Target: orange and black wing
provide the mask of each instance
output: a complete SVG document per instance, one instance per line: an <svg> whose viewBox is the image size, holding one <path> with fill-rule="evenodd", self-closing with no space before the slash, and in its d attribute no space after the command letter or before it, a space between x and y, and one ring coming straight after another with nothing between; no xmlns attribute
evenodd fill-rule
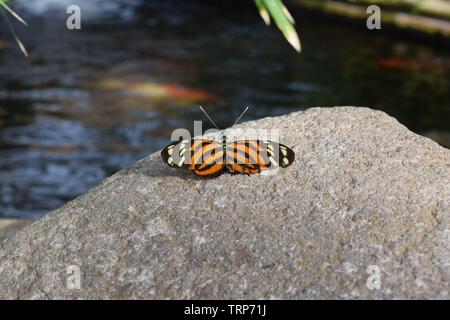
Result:
<svg viewBox="0 0 450 320"><path fill-rule="evenodd" d="M252 174L261 172L261 170L277 167L287 167L295 160L295 154L292 149L282 144L275 142L264 140L243 140L241 141L235 141L227 145L227 149L226 166L229 172L234 173Z"/></svg>
<svg viewBox="0 0 450 320"><path fill-rule="evenodd" d="M225 167L223 159L223 149L221 144L211 140L193 139L191 140L183 140L169 144L161 152L161 157L165 163L172 167L192 170L196 175L210 178L219 176L225 171Z"/></svg>

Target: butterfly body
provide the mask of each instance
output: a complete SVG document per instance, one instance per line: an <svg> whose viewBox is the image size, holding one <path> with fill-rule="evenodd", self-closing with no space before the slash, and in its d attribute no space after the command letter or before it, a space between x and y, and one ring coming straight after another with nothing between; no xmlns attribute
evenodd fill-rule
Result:
<svg viewBox="0 0 450 320"><path fill-rule="evenodd" d="M161 151L161 156L164 162L171 167L188 169L196 175L209 178L216 177L227 171L232 174L254 174L259 173L263 170L270 169L276 167L287 167L295 160L295 154L291 149L284 145L279 143L266 140L241 140L228 143L225 134L221 143L213 140L200 139L182 140L170 144Z"/></svg>

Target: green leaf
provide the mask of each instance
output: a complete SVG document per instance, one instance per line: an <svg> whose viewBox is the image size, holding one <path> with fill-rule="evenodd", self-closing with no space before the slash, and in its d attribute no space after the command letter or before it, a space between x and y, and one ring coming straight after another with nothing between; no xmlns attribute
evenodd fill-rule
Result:
<svg viewBox="0 0 450 320"><path fill-rule="evenodd" d="M260 15L264 21L266 25L270 25L270 17L269 13L266 8L264 3L263 0L255 0L256 5L258 9Z"/></svg>
<svg viewBox="0 0 450 320"><path fill-rule="evenodd" d="M15 12L9 7L7 3L11 1L5 0L0 0L0 6L1 6L12 15L12 16L25 25L28 25L25 20L24 20Z"/></svg>
<svg viewBox="0 0 450 320"><path fill-rule="evenodd" d="M269 15L271 16L275 23L289 43L299 52L301 51L301 46L299 38L294 26L295 21L291 15L288 10L284 5L281 0L255 0L256 5L263 20L268 24L270 23L270 19Z"/></svg>
<svg viewBox="0 0 450 320"><path fill-rule="evenodd" d="M12 34L17 44L24 55L26 57L28 57L28 53L24 45L20 39L17 35L6 13L6 11L10 13L10 14L21 22L27 25L27 23L11 9L9 7L7 4L8 0L0 0L0 11L4 18L10 31Z"/></svg>

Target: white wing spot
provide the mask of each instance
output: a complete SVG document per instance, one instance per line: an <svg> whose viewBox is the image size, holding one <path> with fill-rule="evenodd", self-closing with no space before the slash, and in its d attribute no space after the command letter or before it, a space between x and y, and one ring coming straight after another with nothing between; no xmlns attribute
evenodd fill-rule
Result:
<svg viewBox="0 0 450 320"><path fill-rule="evenodd" d="M269 159L271 163L275 166L278 166L278 164L272 156L270 156Z"/></svg>
<svg viewBox="0 0 450 320"><path fill-rule="evenodd" d="M274 152L272 150L268 149L267 148L267 153L271 155L273 158L275 156Z"/></svg>
<svg viewBox="0 0 450 320"><path fill-rule="evenodd" d="M169 165L170 163L170 166L173 162L173 161L172 157L169 157L167 161Z"/></svg>
<svg viewBox="0 0 450 320"><path fill-rule="evenodd" d="M181 167L183 165L185 158L185 156L183 156L180 160L179 164L178 162L178 167Z"/></svg>
<svg viewBox="0 0 450 320"><path fill-rule="evenodd" d="M280 147L281 152L283 156L286 156L287 155L287 151L286 148Z"/></svg>
<svg viewBox="0 0 450 320"><path fill-rule="evenodd" d="M289 162L288 158L283 158L283 163L284 165L288 165L289 163Z"/></svg>
<svg viewBox="0 0 450 320"><path fill-rule="evenodd" d="M267 148L273 151L274 150L272 144L269 142L267 142Z"/></svg>
<svg viewBox="0 0 450 320"><path fill-rule="evenodd" d="M169 147L167 151L169 156L171 156L173 152L173 148Z"/></svg>

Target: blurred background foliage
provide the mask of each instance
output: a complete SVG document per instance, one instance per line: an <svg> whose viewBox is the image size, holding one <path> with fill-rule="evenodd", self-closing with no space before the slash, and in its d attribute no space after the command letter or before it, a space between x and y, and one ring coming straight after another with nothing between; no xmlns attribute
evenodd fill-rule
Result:
<svg viewBox="0 0 450 320"><path fill-rule="evenodd" d="M281 0L254 0L261 16L266 24L269 25L272 18L287 40L297 51L301 50L300 42L294 26L295 22L288 10L284 5ZM10 22L8 17L5 13L5 11L25 25L28 24L7 4L13 0L0 0L0 9L7 24L13 36L19 47L25 56L28 56L26 49L21 41L15 32L13 27Z"/></svg>
<svg viewBox="0 0 450 320"><path fill-rule="evenodd" d="M365 6L372 5L379 5L392 10L402 12L409 12L415 14L409 16L399 15L388 13L384 15L384 21L400 27L412 28L420 31L433 33L440 32L447 36L450 36L450 25L446 22L450 17L450 0L350 0L346 1L312 0L297 0L298 3L307 7L319 9L326 12L354 17L364 17L366 12L363 11L365 7L351 6L346 5L346 3L360 4ZM286 39L296 51L301 52L301 44L295 26L295 20L281 0L254 0L259 13L266 25L270 25L272 19L275 23ZM25 25L27 24L8 4L13 0L0 0L0 10L14 38L24 55L28 55L25 47L15 32L5 12L6 12ZM436 17L443 18L445 21L431 21L425 17ZM418 16L416 15L424 15L424 17Z"/></svg>
<svg viewBox="0 0 450 320"><path fill-rule="evenodd" d="M109 175L167 144L173 129L181 127L192 129L192 121L204 119L197 105L202 105L211 113L220 127L227 127L244 106L250 106L244 121L296 111L318 106L354 105L383 110L417 133L429 137L444 146L450 147L450 74L450 52L447 31L449 23L444 13L450 1L438 0L406 1L369 1L382 7L382 29L370 31L366 27L368 1L308 0L273 1L199 0L25 0L1 1L2 15L0 22L0 217L38 217L84 192ZM82 30L66 29L67 5L80 5ZM20 38L28 51L28 59L21 54L16 41ZM3 5L8 5L15 15Z"/></svg>
<svg viewBox="0 0 450 320"><path fill-rule="evenodd" d="M12 10L8 4L11 0L0 0L0 10L5 21L11 33L23 54L28 57L28 54L25 47L18 36L17 35L12 24L11 23L9 17L8 19L8 14L9 14L17 20L25 25L27 25L27 23L13 10Z"/></svg>

